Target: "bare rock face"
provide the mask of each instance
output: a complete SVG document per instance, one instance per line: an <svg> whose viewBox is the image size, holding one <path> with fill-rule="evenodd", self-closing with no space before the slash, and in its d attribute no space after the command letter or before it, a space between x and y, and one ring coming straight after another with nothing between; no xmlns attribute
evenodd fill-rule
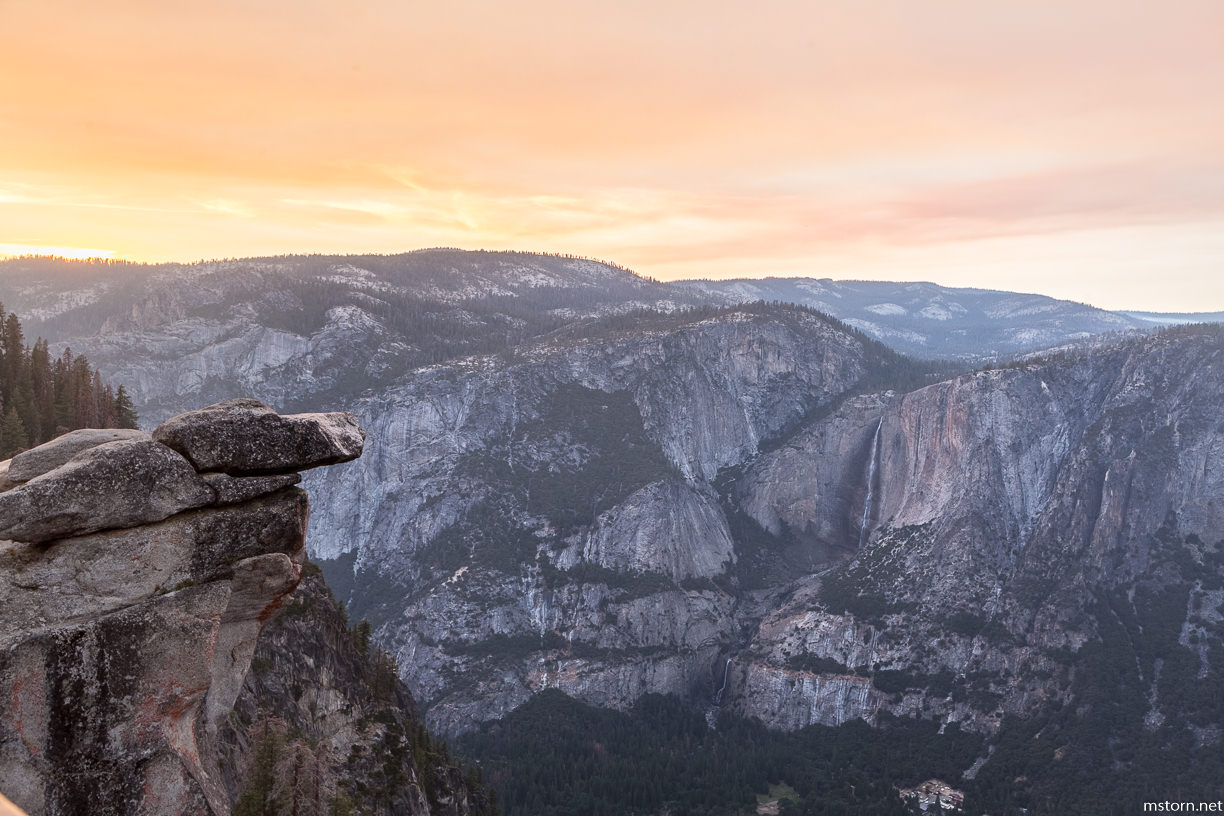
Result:
<svg viewBox="0 0 1224 816"><path fill-rule="evenodd" d="M238 504L299 483L301 479L300 475L295 473L264 476L242 477L232 476L222 473L205 473L203 479L215 493L215 503L221 505Z"/></svg>
<svg viewBox="0 0 1224 816"><path fill-rule="evenodd" d="M507 365L495 359L424 369L353 406L369 432L368 450L358 462L305 474L305 483L317 499L312 511L311 552L354 617L372 621L376 641L396 655L431 727L450 734L503 714L544 688L559 688L589 703L626 707L646 691L705 697L741 628L733 616L739 600L728 591L741 562L714 480L756 454L762 440L780 436L816 406L829 406L858 384L878 350L819 316L791 310L779 318L747 311L707 316L652 318L622 337L551 337Z"/></svg>
<svg viewBox="0 0 1224 816"><path fill-rule="evenodd" d="M84 450L60 466L0 495L0 538L39 543L106 529L132 527L159 521L184 510L210 503L214 494L182 456L148 438L109 442Z"/></svg>
<svg viewBox="0 0 1224 816"><path fill-rule="evenodd" d="M109 431L87 431L59 439L5 464L30 478L0 495L0 536L17 540L0 542L0 760L0 789L31 816L158 814L228 815L231 811L233 771L222 767L222 728L228 727L263 625L300 581L308 507L294 473L248 478L212 473L203 478L182 455L143 434L108 442ZM270 450L263 461L301 461L295 450ZM325 438L334 423L325 416L314 425ZM298 417L292 424L301 431L313 422Z"/></svg>
<svg viewBox="0 0 1224 816"><path fill-rule="evenodd" d="M280 473L351 461L361 455L365 434L351 413L341 412L281 416L264 403L250 399L234 399L168 419L154 430L152 438L184 455L199 471L217 471L237 475Z"/></svg>
<svg viewBox="0 0 1224 816"><path fill-rule="evenodd" d="M15 455L9 464L8 479L13 482L26 482L61 466L83 451L110 442L132 440L146 440L150 438L146 432L130 429L79 429L62 435L33 449Z"/></svg>
<svg viewBox="0 0 1224 816"><path fill-rule="evenodd" d="M735 486L740 506L764 528L804 543L843 538L846 554L806 581L764 618L739 658L744 672L732 678L737 710L780 728L839 723L852 716L874 722L879 712L944 719L989 734L1006 715L1026 716L1055 699L1065 704L1074 697L1074 653L1107 637L1112 614L1099 598L1176 598L1168 615L1190 632L1203 587L1219 586L1224 484L1224 335L1214 330L1188 330L1126 342L1093 354L976 372L910 392L859 397L801 429L785 447L759 457ZM1158 670L1146 654L1131 661L1155 689ZM1163 693L1160 716L1179 717L1176 693ZM1169 637L1161 646L1174 654L1186 644ZM1151 635L1156 614L1142 607Z"/></svg>
<svg viewBox="0 0 1224 816"><path fill-rule="evenodd" d="M715 499L682 482L662 482L649 485L631 495L619 506L603 514L581 544L558 559L561 566L570 568L586 561L621 573L661 573L676 581L693 578L709 578L722 574L735 558L734 547L726 522Z"/></svg>
<svg viewBox="0 0 1224 816"><path fill-rule="evenodd" d="M46 545L11 542L0 543L0 567L6 579L0 583L0 605L6 611L0 623L0 645L61 621L94 619L176 589L225 579L240 561L274 552L300 559L307 508L306 495L300 490L286 490L276 495L239 505L222 512L212 509L193 510L152 525L64 539Z"/></svg>
<svg viewBox="0 0 1224 816"><path fill-rule="evenodd" d="M312 549L352 614L372 621L377 642L394 652L432 727L452 733L503 715L542 688L559 689L588 703L623 708L647 691L719 703L780 729L902 716L936 719L989 735L1008 715L1028 716L1054 701L1072 701L1076 650L1102 639L1097 599L1137 587L1179 609L1214 585L1224 497L1224 350L1219 333L1201 330L1118 340L1111 345L930 383L856 393L856 359L844 338L825 339L820 327L723 316L667 331L550 348L514 361L434 367L356 405L372 441L361 461L306 476L321 500L312 516Z"/></svg>
<svg viewBox="0 0 1224 816"><path fill-rule="evenodd" d="M429 757L424 750L429 738L421 728L414 699L403 682L395 682L386 658L355 635L342 606L336 602L316 565L306 563L300 583L263 626L252 661L236 703L217 735L222 775L234 801L251 800L248 768L255 766L262 747L263 762L277 764L267 750L269 736L280 734L282 766L290 765L311 782L301 813L322 813L310 795L315 790L344 789L355 813L392 813L398 816L486 816L494 811L487 792L465 780L463 769L446 759Z"/></svg>

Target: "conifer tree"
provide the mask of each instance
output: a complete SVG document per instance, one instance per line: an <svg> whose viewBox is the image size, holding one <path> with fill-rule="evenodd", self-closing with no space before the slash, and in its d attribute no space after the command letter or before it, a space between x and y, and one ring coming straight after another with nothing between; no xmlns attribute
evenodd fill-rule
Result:
<svg viewBox="0 0 1224 816"><path fill-rule="evenodd" d="M0 458L7 458L17 451L41 444L67 431L88 427L114 427L137 428L138 419L131 397L121 385L117 390L82 356L76 356L67 348L58 358L52 358L47 341L39 337L32 346L25 346L23 329L17 315L5 312L0 304L0 432Z"/></svg>
<svg viewBox="0 0 1224 816"><path fill-rule="evenodd" d="M134 429L138 428L138 415L134 408L132 401L124 386L120 384L115 393L115 405L116 427Z"/></svg>
<svg viewBox="0 0 1224 816"><path fill-rule="evenodd" d="M5 411L3 420L0 424L0 458L7 459L29 446L29 441L25 426L15 407L11 406Z"/></svg>

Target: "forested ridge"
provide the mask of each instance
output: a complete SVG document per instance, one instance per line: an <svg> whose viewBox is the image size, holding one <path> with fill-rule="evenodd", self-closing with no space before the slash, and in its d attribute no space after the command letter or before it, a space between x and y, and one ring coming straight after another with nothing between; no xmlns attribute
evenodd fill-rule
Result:
<svg viewBox="0 0 1224 816"><path fill-rule="evenodd" d="M38 337L32 345L26 345L23 328L16 314L7 312L0 306L0 449L0 459L6 459L18 452L45 442L67 431L82 428L137 428L138 417L126 389L121 385L116 388L104 380L83 355L74 355L69 348L53 358L47 340Z"/></svg>

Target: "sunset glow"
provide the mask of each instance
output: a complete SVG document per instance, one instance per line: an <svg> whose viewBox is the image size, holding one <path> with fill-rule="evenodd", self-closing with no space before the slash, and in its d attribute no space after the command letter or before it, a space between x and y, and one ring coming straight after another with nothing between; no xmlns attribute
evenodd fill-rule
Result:
<svg viewBox="0 0 1224 816"><path fill-rule="evenodd" d="M0 0L0 255L42 251L151 261L309 252L399 252L427 246L554 251L608 258L658 278L784 275L930 280L949 285L1036 291L1116 308L1221 310L1224 302L1224 8L1217 0L1021 2L870 0L866 2L606 2L438 3L223 0L203 4Z"/></svg>
<svg viewBox="0 0 1224 816"><path fill-rule="evenodd" d="M111 258L115 255L114 250L106 250L66 246L6 244L0 243L0 258L42 255L43 256L55 256L71 259Z"/></svg>

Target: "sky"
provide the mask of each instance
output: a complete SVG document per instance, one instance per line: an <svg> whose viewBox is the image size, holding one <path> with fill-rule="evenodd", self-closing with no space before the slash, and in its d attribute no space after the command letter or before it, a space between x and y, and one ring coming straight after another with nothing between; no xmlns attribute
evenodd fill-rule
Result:
<svg viewBox="0 0 1224 816"><path fill-rule="evenodd" d="M1112 308L1188 311L1224 310L1224 3L1217 0L818 0L484 1L464 0L211 0L207 2L0 0L0 254L48 253L161 262L292 253L398 252L434 246L562 252L608 259L660 279L788 276L905 280L1044 293Z"/></svg>

